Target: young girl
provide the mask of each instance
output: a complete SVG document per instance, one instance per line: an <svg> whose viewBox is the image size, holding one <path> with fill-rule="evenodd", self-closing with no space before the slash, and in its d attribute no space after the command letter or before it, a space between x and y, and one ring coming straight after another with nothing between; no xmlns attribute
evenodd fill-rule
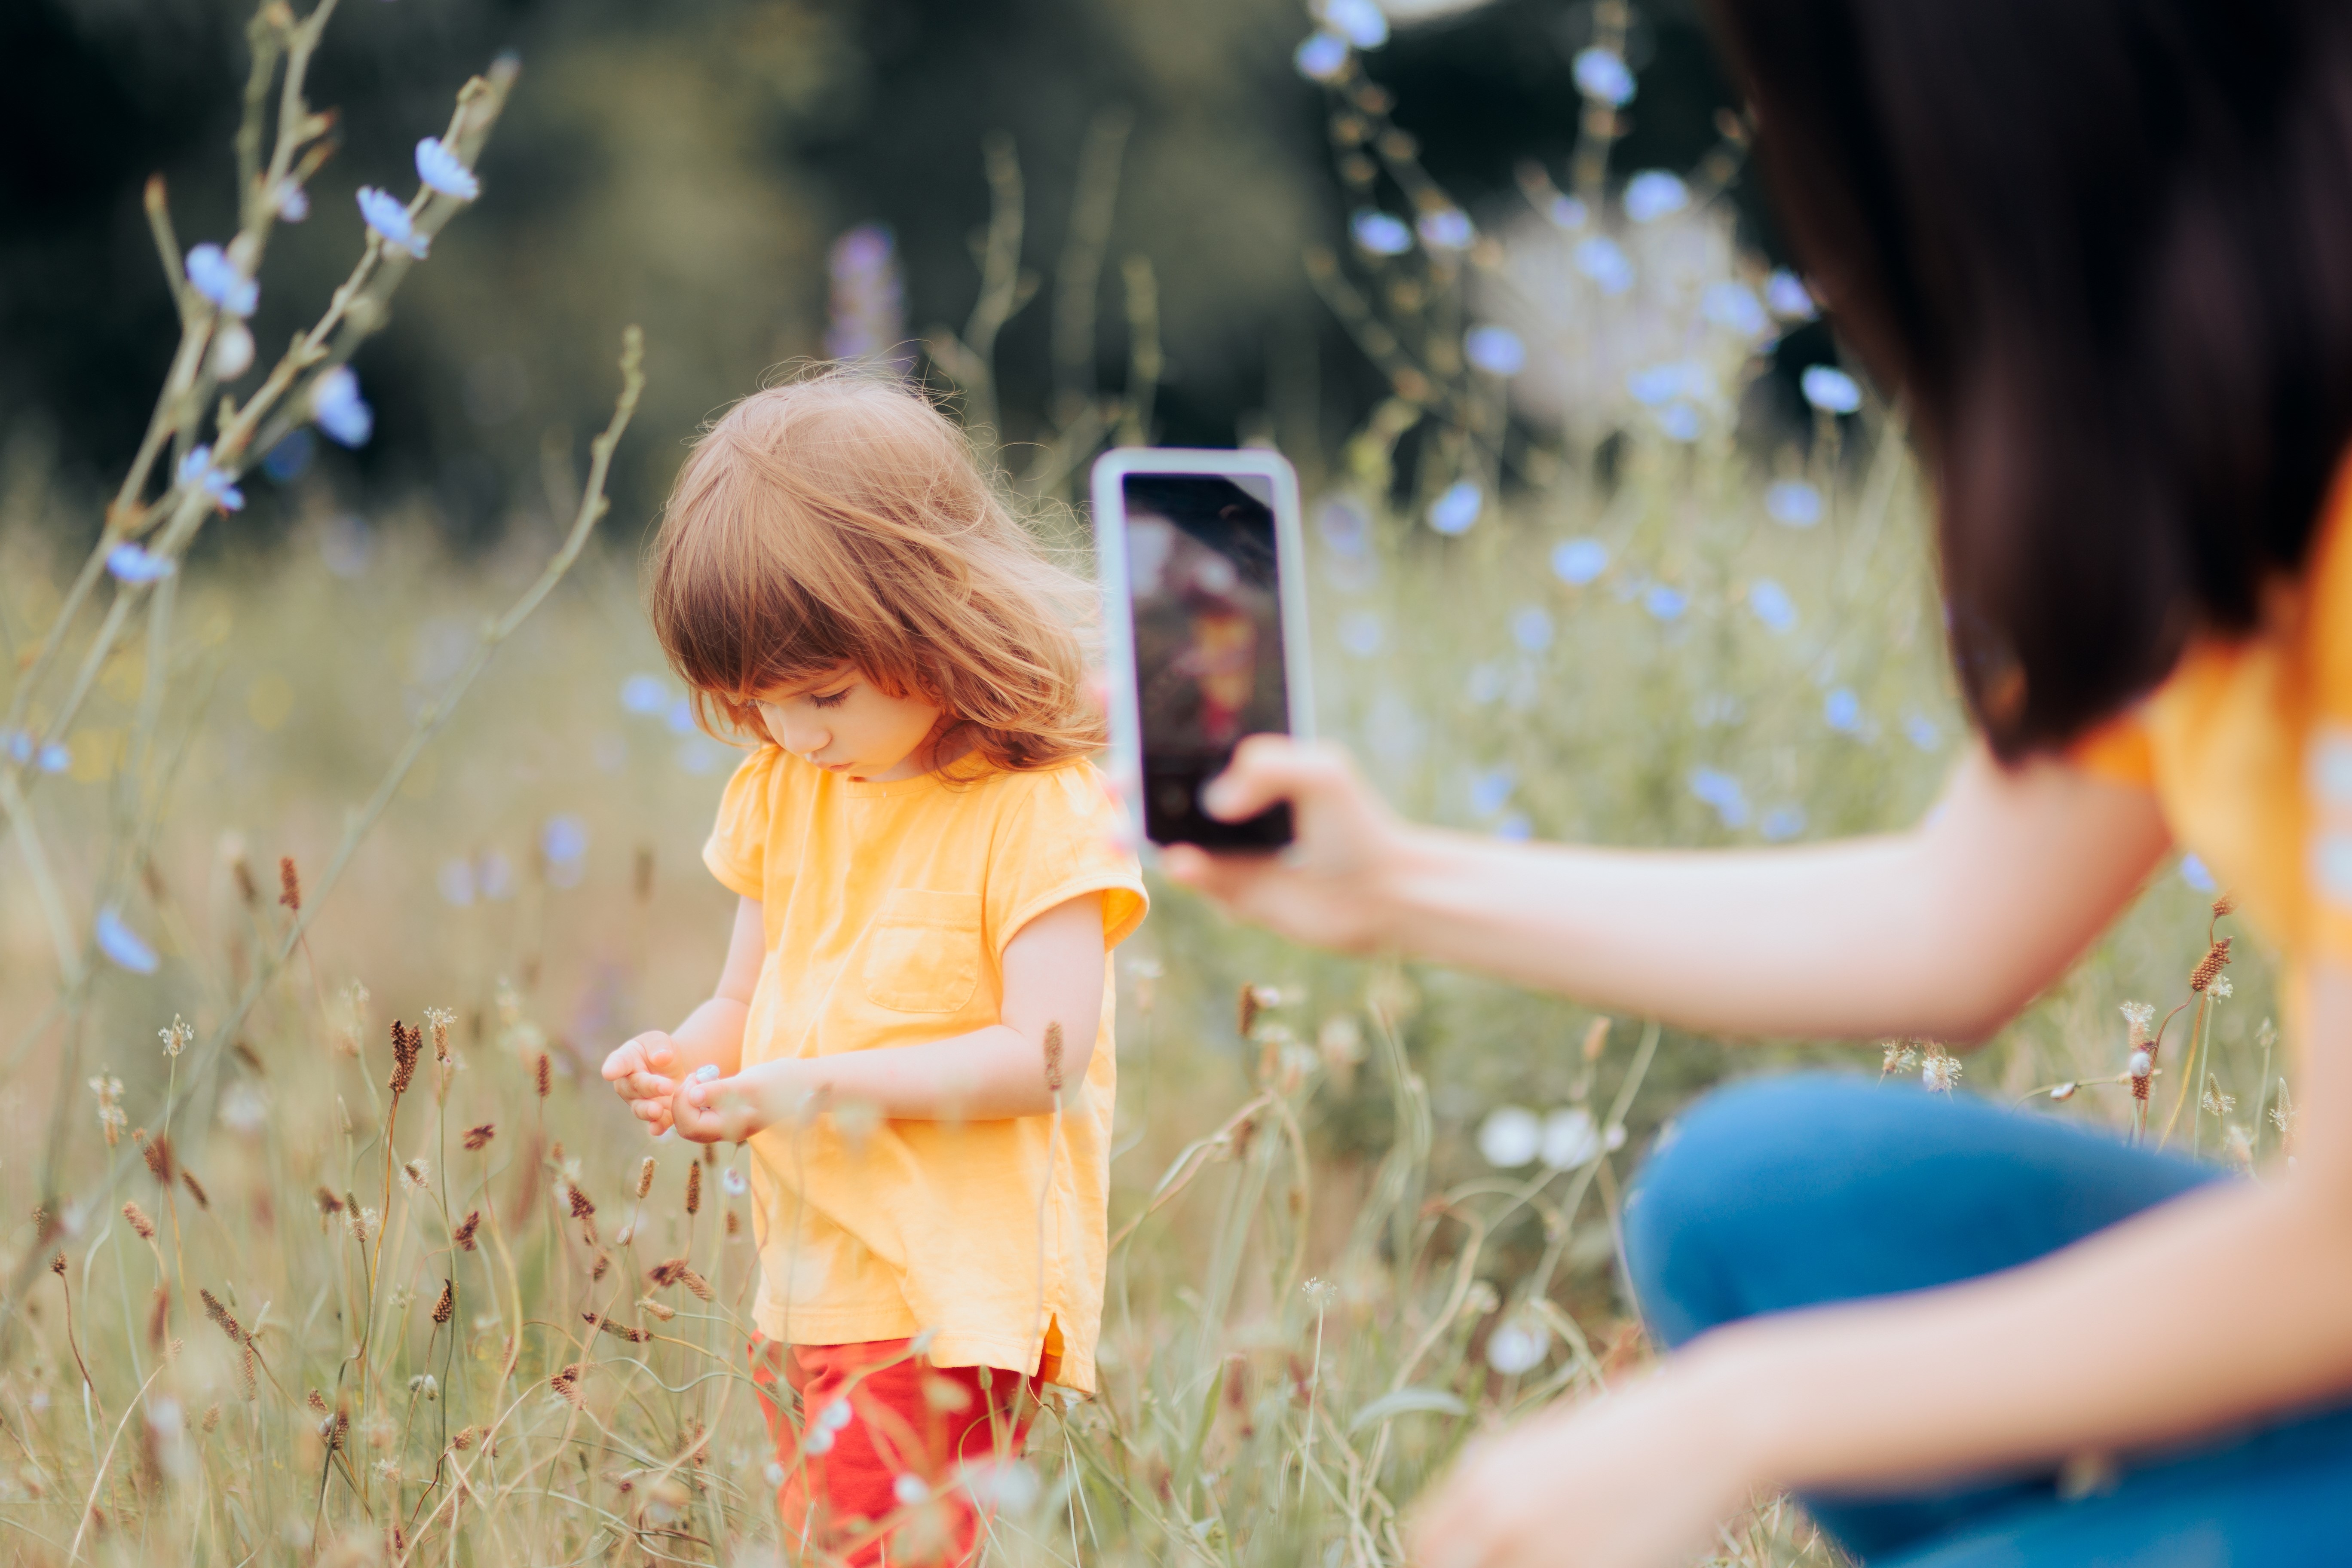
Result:
<svg viewBox="0 0 2352 1568"><path fill-rule="evenodd" d="M1102 740L1074 626L1089 590L1047 563L975 467L959 429L900 384L835 371L747 397L718 422L683 466L654 549L650 604L656 632L708 723L726 722L761 742L729 783L704 860L740 901L717 991L673 1031L643 1034L613 1052L603 1071L653 1133L750 1142L761 1275L752 1355L785 1476L779 1498L794 1543L854 1563L971 1559L982 1522L971 1471L1017 1448L1028 1402L1045 1383L1090 1393L1105 1270L1107 1165L1115 1096L1109 950L1142 921L1147 898L1090 753Z"/></svg>

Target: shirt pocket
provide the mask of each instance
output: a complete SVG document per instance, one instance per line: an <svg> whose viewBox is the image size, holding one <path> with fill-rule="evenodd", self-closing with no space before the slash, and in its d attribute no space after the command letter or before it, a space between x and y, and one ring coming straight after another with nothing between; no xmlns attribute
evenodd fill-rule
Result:
<svg viewBox="0 0 2352 1568"><path fill-rule="evenodd" d="M891 890L866 937L860 973L866 999L878 1007L901 1012L947 1014L960 1011L970 1000L977 985L982 962L982 900L978 894L902 888Z"/></svg>

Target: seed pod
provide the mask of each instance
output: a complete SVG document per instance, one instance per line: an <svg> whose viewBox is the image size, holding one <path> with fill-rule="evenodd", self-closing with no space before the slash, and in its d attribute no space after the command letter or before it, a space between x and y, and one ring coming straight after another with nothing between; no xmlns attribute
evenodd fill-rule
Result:
<svg viewBox="0 0 2352 1568"><path fill-rule="evenodd" d="M657 1163L651 1155L642 1159L635 1189L635 1197L641 1201L647 1196L657 1169Z"/></svg>
<svg viewBox="0 0 2352 1568"><path fill-rule="evenodd" d="M686 1212L689 1217L697 1215L700 1206L702 1184L699 1164L689 1165L687 1182L685 1203Z"/></svg>
<svg viewBox="0 0 2352 1568"><path fill-rule="evenodd" d="M184 1168L179 1173L181 1184L189 1193L200 1208L209 1210L208 1194L190 1171Z"/></svg>
<svg viewBox="0 0 2352 1568"><path fill-rule="evenodd" d="M461 1249L471 1252L477 1248L476 1234L481 1217L479 1210L470 1211L452 1234L453 1239Z"/></svg>
<svg viewBox="0 0 2352 1568"><path fill-rule="evenodd" d="M454 1281L446 1278L444 1287L433 1310L432 1321L436 1325L446 1325L454 1316L455 1307Z"/></svg>
<svg viewBox="0 0 2352 1568"><path fill-rule="evenodd" d="M154 1239L156 1232L152 1221L135 1202L125 1202L121 1212L142 1240L151 1242Z"/></svg>
<svg viewBox="0 0 2352 1568"><path fill-rule="evenodd" d="M2204 993L2231 961L2230 951L2232 938L2223 937L2215 942L2192 972L2189 982L2193 992Z"/></svg>
<svg viewBox="0 0 2352 1568"><path fill-rule="evenodd" d="M496 1131L494 1122L484 1122L467 1130L463 1138L464 1147L470 1152L478 1152L486 1146L494 1138Z"/></svg>
<svg viewBox="0 0 2352 1568"><path fill-rule="evenodd" d="M535 1067L535 1079L537 1097L541 1100L548 1098L551 1085L551 1075L550 1057L542 1051L537 1056Z"/></svg>
<svg viewBox="0 0 2352 1568"><path fill-rule="evenodd" d="M290 910L299 913L302 898L299 879L295 860L290 857L281 857L279 863L281 890L278 902Z"/></svg>

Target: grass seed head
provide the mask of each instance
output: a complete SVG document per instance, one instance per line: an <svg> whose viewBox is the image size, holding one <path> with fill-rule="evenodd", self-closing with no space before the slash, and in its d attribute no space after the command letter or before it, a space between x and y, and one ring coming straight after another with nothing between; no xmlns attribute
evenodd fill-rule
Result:
<svg viewBox="0 0 2352 1568"><path fill-rule="evenodd" d="M179 1172L180 1183L202 1210L209 1210L209 1200L206 1191L190 1171L183 1168Z"/></svg>
<svg viewBox="0 0 2352 1568"><path fill-rule="evenodd" d="M540 1052L535 1060L535 1082L537 1097L542 1100L548 1098L551 1086L551 1070L550 1058L546 1052Z"/></svg>
<svg viewBox="0 0 2352 1568"><path fill-rule="evenodd" d="M700 1206L702 1187L701 1166L698 1163L689 1166L686 1185L685 1205L686 1213L690 1217L698 1214Z"/></svg>
<svg viewBox="0 0 2352 1568"><path fill-rule="evenodd" d="M464 1135L464 1147L470 1152L478 1152L487 1146L496 1135L495 1123L486 1122L468 1129Z"/></svg>
<svg viewBox="0 0 2352 1568"><path fill-rule="evenodd" d="M2230 952L2232 938L2223 937L2214 942L2208 952L2190 973L2189 986L2192 991L2201 993L2206 992L2231 960Z"/></svg>
<svg viewBox="0 0 2352 1568"><path fill-rule="evenodd" d="M469 1252L477 1249L477 1231L481 1218L480 1210L470 1211L452 1233L452 1238L460 1248Z"/></svg>
<svg viewBox="0 0 2352 1568"><path fill-rule="evenodd" d="M299 878L295 860L289 856L280 858L279 865L280 892L278 903L298 914L301 908L302 897Z"/></svg>
<svg viewBox="0 0 2352 1568"><path fill-rule="evenodd" d="M422 1032L409 1027L401 1020L395 1019L391 1026L394 1064L389 1081L390 1092L395 1097L404 1094L411 1086L421 1052Z"/></svg>
<svg viewBox="0 0 2352 1568"><path fill-rule="evenodd" d="M168 1134L157 1133L151 1140L142 1128L133 1136L141 1144L142 1155L151 1173L159 1184L169 1186L173 1182L174 1175L172 1147Z"/></svg>
<svg viewBox="0 0 2352 1568"><path fill-rule="evenodd" d="M437 1326L446 1325L452 1320L456 1309L454 1281L445 1278L444 1287L432 1312L432 1321Z"/></svg>
<svg viewBox="0 0 2352 1568"><path fill-rule="evenodd" d="M635 1197L641 1202L649 1194L657 1168L657 1163L653 1156L645 1156L641 1162L635 1188Z"/></svg>
<svg viewBox="0 0 2352 1568"><path fill-rule="evenodd" d="M156 1234L155 1226L134 1201L123 1204L121 1213L142 1241L153 1242Z"/></svg>

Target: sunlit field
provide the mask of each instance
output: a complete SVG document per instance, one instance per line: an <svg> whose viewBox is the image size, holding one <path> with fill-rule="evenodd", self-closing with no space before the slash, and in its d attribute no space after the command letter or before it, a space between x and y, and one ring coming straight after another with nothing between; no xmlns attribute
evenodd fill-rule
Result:
<svg viewBox="0 0 2352 1568"><path fill-rule="evenodd" d="M637 607L633 517L596 516L603 470L591 447L546 452L549 523L462 560L444 552L420 500L389 494L353 510L320 479L335 405L309 390L349 346L286 371L222 363L228 316L187 282L185 374L165 389L154 455L91 562L54 552L108 512L16 439L0 463L1 782L10 844L0 855L1 1528L22 1563L780 1563L772 1459L744 1361L755 1272L741 1151L648 1142L595 1074L613 1045L683 1016L716 977L733 903L698 858L734 750L696 731ZM992 1563L1391 1565L1413 1498L1476 1433L1639 1373L1650 1355L1623 1285L1616 1219L1628 1180L1675 1108L1724 1077L1810 1063L2097 1122L2243 1164L2272 1161L2292 1126L2291 1068L2275 1049L2271 969L2193 862L2164 869L2118 931L1985 1050L1955 1058L1936 1042L1721 1042L1433 968L1316 955L1244 931L1170 889L1120 954L1120 1098L1101 1395L1049 1407L1023 1458L960 1479L994 1501ZM1605 186L1591 157L1474 222L1429 181L1338 33L1298 62L1329 90L1336 168L1358 216L1303 263L1395 391L1344 442L1318 446L1317 409L1273 411L1306 485L1318 714L1402 810L1472 831L1628 845L1762 845L1904 827L1922 818L1968 742L1946 672L1921 490L1893 411L1843 374L1809 376L1801 422L1763 396L1760 353L1811 303L1742 247L1715 195L1740 165L1737 134L1698 168ZM974 321L913 367L961 410L1047 542L1084 567L1083 465L1104 441L1147 436L1157 360L1148 268L1125 275L1134 372L1035 441L999 444L988 421L994 328L1025 300L994 246ZM297 520L282 547L246 546L184 458L200 442ZM1832 1561L1794 1505L1761 1497L1717 1559L1744 1566ZM306 140L271 119L257 178L299 171ZM357 299L415 263L379 227ZM222 389L254 411L237 455L210 418ZM1602 148L1615 79L1579 61ZM272 479L257 460L294 430L317 450ZM2165 1023L2154 1052L2135 1058L2137 1003ZM465 221L445 192L415 222ZM998 179L1000 238L1018 186Z"/></svg>

